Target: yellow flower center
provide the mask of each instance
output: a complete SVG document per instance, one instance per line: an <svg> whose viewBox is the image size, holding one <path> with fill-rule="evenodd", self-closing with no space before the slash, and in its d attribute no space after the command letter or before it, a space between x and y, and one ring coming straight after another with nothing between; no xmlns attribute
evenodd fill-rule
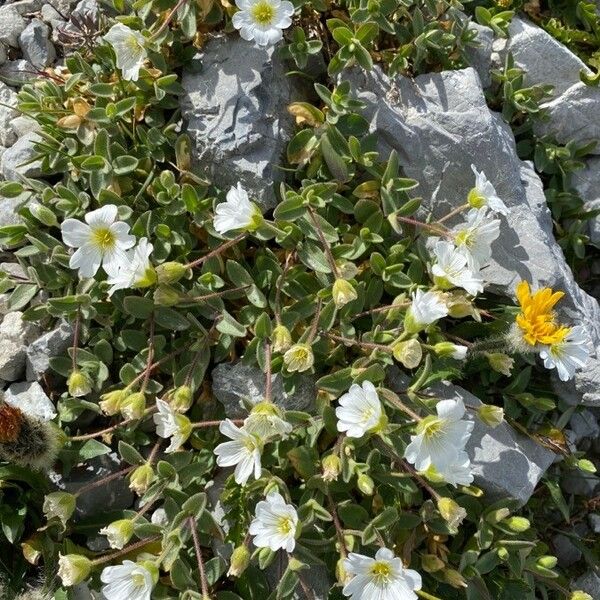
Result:
<svg viewBox="0 0 600 600"><path fill-rule="evenodd" d="M476 208L480 208L486 205L487 201L486 197L481 194L477 189L478 188L473 188L469 193L467 198L468 204L472 207Z"/></svg>
<svg viewBox="0 0 600 600"><path fill-rule="evenodd" d="M532 294L527 281L523 281L517 286L516 295L522 310L516 319L516 323L523 333L523 338L527 344L534 346L538 344L552 345L561 342L571 329L556 323L553 309L557 302L564 296L564 292L554 292L549 288L543 288Z"/></svg>
<svg viewBox="0 0 600 600"><path fill-rule="evenodd" d="M106 228L98 228L93 231L93 238L94 244L101 248L104 251L108 250L114 247L115 243L115 237L113 233L110 229Z"/></svg>
<svg viewBox="0 0 600 600"><path fill-rule="evenodd" d="M384 562L376 561L372 566L370 570L373 577L379 585L383 584L388 583L392 574L392 570L390 565L388 562Z"/></svg>
<svg viewBox="0 0 600 600"><path fill-rule="evenodd" d="M443 426L443 421L437 417L431 415L420 421L420 422L417 428L417 433L423 434L425 438L430 440L438 436L442 432Z"/></svg>
<svg viewBox="0 0 600 600"><path fill-rule="evenodd" d="M269 25L272 21L275 15L275 11L272 5L266 0L262 0L254 5L251 10L252 16L255 22L261 25Z"/></svg>
<svg viewBox="0 0 600 600"><path fill-rule="evenodd" d="M144 574L142 574L137 573L132 575L132 580L135 586L138 587L144 587L145 585L145 579L143 575Z"/></svg>
<svg viewBox="0 0 600 600"><path fill-rule="evenodd" d="M468 248L472 247L475 241L473 234L467 229L458 232L455 238L455 242L457 246L463 245Z"/></svg>
<svg viewBox="0 0 600 600"><path fill-rule="evenodd" d="M138 39L133 35L132 35L127 38L126 43L127 46L129 50L133 53L137 53L139 52L141 47L142 47L138 41Z"/></svg>
<svg viewBox="0 0 600 600"><path fill-rule="evenodd" d="M278 521L277 528L278 532L284 535L288 534L292 531L293 527L293 523L289 517L280 517Z"/></svg>

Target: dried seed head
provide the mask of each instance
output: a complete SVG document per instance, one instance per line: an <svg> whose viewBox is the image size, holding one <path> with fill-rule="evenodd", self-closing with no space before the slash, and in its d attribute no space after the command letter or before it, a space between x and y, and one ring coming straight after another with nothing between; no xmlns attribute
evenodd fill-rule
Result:
<svg viewBox="0 0 600 600"><path fill-rule="evenodd" d="M0 407L0 443L5 444L15 442L18 438L25 418L21 410L16 407L11 406L7 404L2 404Z"/></svg>

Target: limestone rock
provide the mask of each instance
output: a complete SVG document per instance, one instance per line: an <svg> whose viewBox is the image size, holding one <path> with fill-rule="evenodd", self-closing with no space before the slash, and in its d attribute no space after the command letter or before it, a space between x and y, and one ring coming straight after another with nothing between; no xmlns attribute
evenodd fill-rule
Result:
<svg viewBox="0 0 600 600"><path fill-rule="evenodd" d="M33 65L24 59L6 61L0 68L0 77L12 86L20 86L35 79L37 71Z"/></svg>
<svg viewBox="0 0 600 600"><path fill-rule="evenodd" d="M574 413L569 423L569 428L574 434L574 440L575 444L579 443L582 439L589 438L597 438L600 434L600 426L597 419L590 410L585 409L578 412Z"/></svg>
<svg viewBox="0 0 600 600"><path fill-rule="evenodd" d="M501 219L500 237L492 244L492 260L484 275L492 291L513 299L516 285L522 279L528 280L534 288L549 286L567 292L559 307L565 320L579 323L586 328L595 349L600 345L600 308L597 302L579 288L559 246L554 237L551 216L547 206L542 183L530 163L521 161L517 155L514 137L508 125L487 107L480 81L472 68L462 70L422 75L413 80L401 77L390 80L378 67L367 73L354 69L344 73L343 78L350 80L359 99L366 103L365 116L380 139L380 150L384 158L393 148L397 151L406 175L420 182L416 193L424 199L423 205L437 216L442 216L463 202L474 183L471 164L484 171L511 210L507 220ZM585 370L577 374L575 382L580 401L591 405L600 404L600 363L593 356Z"/></svg>
<svg viewBox="0 0 600 600"><path fill-rule="evenodd" d="M573 582L571 588L575 591L577 590L586 592L595 600L600 598L600 575L591 570L589 570Z"/></svg>
<svg viewBox="0 0 600 600"><path fill-rule="evenodd" d="M18 40L19 36L26 26L26 22L17 10L17 9L10 5L7 5L0 7L0 42L16 48L18 47Z"/></svg>
<svg viewBox="0 0 600 600"><path fill-rule="evenodd" d="M227 418L238 418L246 416L247 412L243 407L242 401L254 404L264 399L265 381L265 374L255 365L246 365L241 362L231 364L225 363L218 364L212 371L213 387L214 396L224 405ZM285 410L311 411L314 407L316 393L314 380L310 375L300 376L296 389L291 392L285 392L282 377L273 375L272 396L273 402Z"/></svg>
<svg viewBox="0 0 600 600"><path fill-rule="evenodd" d="M39 139L36 133L29 133L22 137L1 156L0 163L0 171L6 180L20 180L21 176L26 177L38 177L42 175L41 166L41 160L36 160L30 162L36 154L34 147L34 143Z"/></svg>
<svg viewBox="0 0 600 600"><path fill-rule="evenodd" d="M56 57L56 53L53 43L49 40L50 32L49 28L43 21L33 18L21 34L19 40L20 45L24 58L37 68L41 69L52 64Z"/></svg>
<svg viewBox="0 0 600 600"><path fill-rule="evenodd" d="M0 339L0 379L7 381L14 381L20 378L24 370L25 364L25 358L26 354L24 345L18 341L11 339Z"/></svg>
<svg viewBox="0 0 600 600"><path fill-rule="evenodd" d="M3 319L0 325L0 339L8 339L18 341L25 345L34 340L39 334L39 330L37 326L32 323L23 320L23 313L19 311L14 311L6 314Z"/></svg>
<svg viewBox="0 0 600 600"><path fill-rule="evenodd" d="M238 37L223 36L208 42L199 58L202 68L200 72L186 71L181 82L186 92L182 102L183 115L195 147L195 160L200 170L224 190L240 181L252 199L258 200L264 208L272 208L275 204L274 182L281 179L277 169L292 131L293 121L286 109L290 101L299 99L297 91L292 88L291 79L285 76L286 69L274 47L261 48Z"/></svg>
<svg viewBox="0 0 600 600"><path fill-rule="evenodd" d="M572 176L572 185L584 202L584 208L588 211L600 210L600 187L598 183L600 180L600 157L587 158L585 168L575 172ZM600 248L600 214L587 221L588 227L588 233L591 243Z"/></svg>
<svg viewBox="0 0 600 600"><path fill-rule="evenodd" d="M42 0L18 0L12 3L11 2L11 7L15 9L21 16L32 14L41 9Z"/></svg>
<svg viewBox="0 0 600 600"><path fill-rule="evenodd" d="M26 374L29 381L35 380L48 371L50 358L59 356L65 353L73 341L74 329L73 325L63 320L57 327L38 338L27 347L26 360Z"/></svg>
<svg viewBox="0 0 600 600"><path fill-rule="evenodd" d="M7 389L4 395L4 400L6 403L19 408L26 414L39 419L46 420L51 420L56 417L56 411L54 405L42 388L37 382L25 382L21 383L14 383Z"/></svg>
<svg viewBox="0 0 600 600"><path fill-rule="evenodd" d="M0 82L0 146L9 147L16 141L16 136L11 126L11 122L19 115L18 111L10 107L16 107L17 103L17 94L10 88L2 82Z"/></svg>
<svg viewBox="0 0 600 600"><path fill-rule="evenodd" d="M521 506L525 504L531 496L541 477L553 462L555 457L554 453L529 438L522 435L505 422L494 428L487 426L468 409L465 418L474 421L474 428L466 448L470 458L474 477L474 484L484 490L486 501L490 503L503 498L515 499ZM449 382L445 381L433 385L427 390L441 400L461 398L466 406L478 406L482 404L478 398L462 388ZM389 373L388 384L390 389L398 391L406 388L409 380L399 369L391 369Z"/></svg>

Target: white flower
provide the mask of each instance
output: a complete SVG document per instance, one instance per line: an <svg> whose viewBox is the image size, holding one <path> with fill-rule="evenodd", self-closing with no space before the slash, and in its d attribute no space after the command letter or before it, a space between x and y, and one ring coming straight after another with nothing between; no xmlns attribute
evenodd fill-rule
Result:
<svg viewBox="0 0 600 600"><path fill-rule="evenodd" d="M443 301L442 294L431 291L424 292L418 288L412 297L412 303L409 309L409 321L411 318L415 328L420 329L448 315L448 307Z"/></svg>
<svg viewBox="0 0 600 600"><path fill-rule="evenodd" d="M351 385L350 390L339 398L339 405L335 411L338 419L337 426L338 431L347 433L348 437L360 438L366 433L381 427L385 424L385 414L374 385L368 381L363 381L362 387L356 384Z"/></svg>
<svg viewBox="0 0 600 600"><path fill-rule="evenodd" d="M103 38L112 45L116 55L116 63L118 68L121 69L123 79L130 81L137 81L140 69L147 57L147 51L145 47L146 39L140 32L133 30L121 23L114 24Z"/></svg>
<svg viewBox="0 0 600 600"><path fill-rule="evenodd" d="M451 357L456 360L465 360L468 352L468 347L463 345L453 344L453 348L451 353Z"/></svg>
<svg viewBox="0 0 600 600"><path fill-rule="evenodd" d="M439 240L434 247L434 254L437 260L432 268L432 272L436 279L436 283L442 286L448 287L448 284L465 289L468 293L474 296L478 293L483 291L483 281L479 273L475 272L473 266L470 262L468 253L462 248L457 248L450 242Z"/></svg>
<svg viewBox="0 0 600 600"><path fill-rule="evenodd" d="M236 187L231 187L226 196L226 201L216 205L213 223L214 228L219 234L223 234L233 230L253 230L260 226L262 219L262 214L256 205L249 200L247 192L243 188L240 182Z"/></svg>
<svg viewBox="0 0 600 600"><path fill-rule="evenodd" d="M102 588L102 592L106 600L151 600L151 596L154 585L154 581L152 573L145 567L129 560L124 560L121 565L105 567L101 574L101 581L105 584Z"/></svg>
<svg viewBox="0 0 600 600"><path fill-rule="evenodd" d="M478 268L484 265L490 260L492 252L491 247L492 242L496 240L500 233L500 219L489 218L487 207L479 209L473 208L468 213L466 217L466 222L454 228L453 232L454 236L454 242L458 248L464 247L473 258Z"/></svg>
<svg viewBox="0 0 600 600"><path fill-rule="evenodd" d="M487 205L491 210L504 216L508 215L510 211L499 197L492 183L487 178L483 171L479 172L473 164L471 168L476 178L475 186L469 195L469 204L477 209Z"/></svg>
<svg viewBox="0 0 600 600"><path fill-rule="evenodd" d="M249 416L244 420L244 429L250 433L255 435L262 439L267 439L274 436L286 438L292 430L292 425L283 419L281 411L273 402L263 401L256 404L252 409Z"/></svg>
<svg viewBox="0 0 600 600"><path fill-rule="evenodd" d="M240 10L233 15L232 22L235 28L239 30L242 38L248 41L254 40L259 46L264 46L277 43L283 36L282 30L290 26L294 8L293 4L286 0L236 0L236 4Z"/></svg>
<svg viewBox="0 0 600 600"><path fill-rule="evenodd" d="M138 246L127 251L122 263L118 263L116 271L110 271L109 276L108 283L112 286L109 291L109 296L118 290L140 287L147 287L156 282L156 274L149 258L154 246L148 242L147 238L144 237L139 240Z"/></svg>
<svg viewBox="0 0 600 600"><path fill-rule="evenodd" d="M128 543L132 536L134 531L134 522L130 519L121 519L111 523L104 528L100 529L99 533L107 537L110 547L116 549L121 549Z"/></svg>
<svg viewBox="0 0 600 600"><path fill-rule="evenodd" d="M559 378L563 381L568 381L574 376L577 369L584 367L588 360L590 352L590 341L584 328L580 326L576 326L571 329L562 340L549 345L541 346L540 355L544 362L544 366L548 369L556 368L558 372Z"/></svg>
<svg viewBox="0 0 600 600"><path fill-rule="evenodd" d="M161 507L156 509L151 516L151 523L157 525L163 526L168 524L169 520L165 509Z"/></svg>
<svg viewBox="0 0 600 600"><path fill-rule="evenodd" d="M170 446L164 451L169 454L179 449L185 442L191 433L192 427L190 421L186 416L174 411L168 403L160 399L156 399L156 404L159 412L153 415L153 419L156 426L156 433L163 438L171 438Z"/></svg>
<svg viewBox="0 0 600 600"><path fill-rule="evenodd" d="M386 548L380 548L374 558L351 552L344 561L344 569L354 577L343 587L343 594L354 600L415 600L419 597L413 592L422 588L422 578L418 572L410 569L405 569L400 558L396 557L392 551Z"/></svg>
<svg viewBox="0 0 600 600"><path fill-rule="evenodd" d="M473 482L474 478L470 461L467 453L463 451L459 452L456 460L441 469L436 469L432 466L438 476L447 483L455 487L458 485L469 485Z"/></svg>
<svg viewBox="0 0 600 600"><path fill-rule="evenodd" d="M255 435L249 432L244 428L238 428L230 419L226 419L220 423L219 429L221 433L232 440L218 445L214 451L217 456L217 464L220 466L236 466L234 473L235 481L240 485L244 485L254 471L254 479L259 479L261 475L261 455L263 447L262 441Z"/></svg>
<svg viewBox="0 0 600 600"><path fill-rule="evenodd" d="M465 413L465 406L461 398L454 400L442 400L436 404L437 416L431 415L423 419L417 426L417 436L411 436L411 442L407 447L404 455L407 461L414 465L418 471L424 471L432 465L440 472L444 472L449 466L457 462L470 436L474 423L470 421L461 420Z"/></svg>
<svg viewBox="0 0 600 600"><path fill-rule="evenodd" d="M267 495L266 500L257 503L255 517L250 525L249 533L254 536L254 544L258 547L269 547L273 552L283 548L288 552L293 552L295 545L295 538L298 522L298 515L293 505L287 504L279 492L273 491Z"/></svg>
<svg viewBox="0 0 600 600"><path fill-rule="evenodd" d="M117 221L117 209L115 205L110 204L85 214L85 223L71 218L65 220L61 225L62 237L65 244L78 250L70 258L69 266L74 269L79 268L79 277L93 277L102 265L107 272L116 272L126 259L125 251L134 246L136 238L129 234L129 225L122 221Z"/></svg>

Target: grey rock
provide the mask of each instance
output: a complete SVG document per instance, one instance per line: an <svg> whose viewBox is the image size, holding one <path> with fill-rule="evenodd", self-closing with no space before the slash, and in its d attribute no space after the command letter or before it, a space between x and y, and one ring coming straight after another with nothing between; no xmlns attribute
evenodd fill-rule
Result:
<svg viewBox="0 0 600 600"><path fill-rule="evenodd" d="M68 18L71 13L71 6L75 3L71 0L48 0L49 4L50 4L59 12L65 17Z"/></svg>
<svg viewBox="0 0 600 600"><path fill-rule="evenodd" d="M29 133L38 132L40 129L40 125L33 119L29 117L25 116L18 116L10 121L10 125L12 129L19 138Z"/></svg>
<svg viewBox="0 0 600 600"><path fill-rule="evenodd" d="M7 54L7 50L6 45L0 42L0 65L4 64L4 63L7 59L8 55Z"/></svg>
<svg viewBox="0 0 600 600"><path fill-rule="evenodd" d="M569 567L581 559L582 555L581 551L577 547L569 536L561 534L558 534L552 537L553 554L557 557L559 565L563 568L567 568ZM580 523L573 528L573 529L570 533L580 536L585 536L588 530L585 524Z"/></svg>
<svg viewBox="0 0 600 600"><path fill-rule="evenodd" d="M570 494L578 496L592 497L600 485L600 478L592 473L582 471L579 469L574 468L565 473L561 480L561 487L566 494Z"/></svg>
<svg viewBox="0 0 600 600"><path fill-rule="evenodd" d="M44 22L38 19L32 19L20 36L19 41L24 58L36 67L41 69L53 63L56 57L56 52L54 46L49 38L50 34L50 29Z"/></svg>
<svg viewBox="0 0 600 600"><path fill-rule="evenodd" d="M35 380L48 371L50 358L63 355L73 342L74 328L72 324L63 320L56 328L38 338L28 346L26 357L26 376L29 381Z"/></svg>
<svg viewBox="0 0 600 600"><path fill-rule="evenodd" d="M561 143L566 143L572 140L581 143L600 140L600 124L597 117L600 107L600 88L587 86L579 78L580 69L592 73L581 60L567 48L542 29L526 20L516 17L511 22L506 52L511 52L517 65L527 72L526 84L548 84L553 86L553 99L543 104L549 119L536 125L536 134L541 135L551 135ZM593 152L600 153L598 145Z"/></svg>
<svg viewBox="0 0 600 600"><path fill-rule="evenodd" d="M19 197L0 200L0 226L11 225L18 224L21 220L15 211L26 201L28 194L23 194ZM0 165L1 163L1 153L0 155ZM2 178L0 175L0 181Z"/></svg>
<svg viewBox="0 0 600 600"><path fill-rule="evenodd" d="M589 594L593 600L596 600L600 598L600 575L591 570L582 575L572 583L571 588L573 590L583 591Z"/></svg>
<svg viewBox="0 0 600 600"><path fill-rule="evenodd" d="M54 405L42 388L37 382L23 382L12 384L6 391L4 397L4 401L9 404L19 408L26 414L33 417L44 420L52 420L57 415Z"/></svg>
<svg viewBox="0 0 600 600"><path fill-rule="evenodd" d="M0 7L0 42L16 48L18 47L18 40L19 36L26 26L26 22L16 9L10 5Z"/></svg>
<svg viewBox="0 0 600 600"><path fill-rule="evenodd" d="M122 510L131 507L134 501L133 492L129 489L127 477L121 477L108 482L103 485L83 493L78 497L76 515L80 519L111 511ZM58 489L74 493L85 485L106 477L124 468L116 452L104 455L99 456L78 465L65 476L51 471L48 476Z"/></svg>
<svg viewBox="0 0 600 600"><path fill-rule="evenodd" d="M25 345L30 343L39 336L39 328L34 324L23 320L23 313L19 311L14 311L6 314L3 319L0 325L0 339L6 339L18 341Z"/></svg>
<svg viewBox="0 0 600 600"><path fill-rule="evenodd" d="M572 176L572 185L584 202L584 208L588 211L600 210L600 186L597 185L600 180L600 157L587 158L585 168L577 171ZM590 237L590 242L600 248L600 214L587 221L588 227L588 234Z"/></svg>
<svg viewBox="0 0 600 600"><path fill-rule="evenodd" d="M0 379L7 381L16 381L22 376L25 366L26 347L21 342L10 339L0 339Z"/></svg>
<svg viewBox="0 0 600 600"><path fill-rule="evenodd" d="M265 375L257 366L238 363L221 363L212 370L213 390L214 396L224 405L227 418L239 418L247 415L247 411L243 407L243 403L256 404L264 399L265 383ZM284 410L293 410L310 412L314 407L316 392L314 379L310 375L299 376L297 387L289 393L284 389L283 380L280 376L274 375L272 382L272 401Z"/></svg>
<svg viewBox="0 0 600 600"><path fill-rule="evenodd" d="M491 74L494 33L491 28L475 23L471 23L470 28L477 31L476 46L467 48L466 53L468 64L472 66L478 74L484 88L490 87L492 79Z"/></svg>
<svg viewBox="0 0 600 600"><path fill-rule="evenodd" d="M597 438L600 434L600 426L597 419L590 410L585 409L573 414L569 423L569 426L575 436L574 440L575 444L579 443L583 438Z"/></svg>
<svg viewBox="0 0 600 600"><path fill-rule="evenodd" d="M32 160L36 154L34 147L34 143L38 141L40 137L35 133L29 133L18 139L16 143L4 152L0 161L0 171L6 180L21 180L22 177L38 177L42 175L41 166L41 159Z"/></svg>
<svg viewBox="0 0 600 600"><path fill-rule="evenodd" d="M42 7L40 13L41 17L44 22L48 23L54 27L65 23L63 16L49 3L45 3Z"/></svg>
<svg viewBox="0 0 600 600"><path fill-rule="evenodd" d="M19 0L12 3L11 6L13 8L22 16L29 15L38 11L42 8L41 4L41 0Z"/></svg>
<svg viewBox="0 0 600 600"><path fill-rule="evenodd" d="M596 513L593 513L588 515L588 522L591 529L594 533L600 533L600 514Z"/></svg>
<svg viewBox="0 0 600 600"><path fill-rule="evenodd" d="M0 82L0 146L9 147L16 141L16 136L11 127L11 123L19 114L17 110L10 107L16 107L18 101L16 92L2 82Z"/></svg>
<svg viewBox="0 0 600 600"><path fill-rule="evenodd" d="M281 178L275 166L280 163L283 152L292 132L293 122L286 109L291 99L298 100L298 91L293 89L292 79L285 76L286 68L274 47L262 48L249 44L240 38L220 37L208 42L199 58L202 64L202 72L184 72L182 84L186 92L182 100L183 115L195 147L195 157L199 170L224 189L241 182L252 198L258 200L264 208L272 208L275 204L274 183Z"/></svg>
<svg viewBox="0 0 600 600"><path fill-rule="evenodd" d="M474 421L474 427L466 447L471 462L475 485L484 490L486 501L490 503L500 499L513 499L520 505L524 505L531 496L542 475L554 461L554 453L529 438L522 435L505 422L494 428L487 426L468 409L465 418ZM444 381L432 386L427 390L441 400L461 398L466 406L476 407L482 404L480 399L457 385ZM405 390L409 382L408 377L396 368L388 370L388 386L395 391Z"/></svg>
<svg viewBox="0 0 600 600"><path fill-rule="evenodd" d="M4 63L0 68L0 77L8 83L9 85L18 87L37 78L37 69L25 59L18 59L16 60L10 60Z"/></svg>
<svg viewBox="0 0 600 600"><path fill-rule="evenodd" d="M492 261L483 273L490 290L513 299L516 285L522 279L528 280L534 288L549 286L567 292L559 307L562 319L585 326L595 349L600 345L600 308L597 302L579 288L554 236L551 216L547 206L542 183L530 163L521 161L517 155L514 137L508 125L499 116L488 109L479 79L472 68L462 70L422 75L413 80L401 77L391 80L377 67L366 73L353 68L341 76L352 83L359 99L366 103L364 114L379 137L381 154L385 158L392 149L396 150L406 175L420 182L416 193L424 199L424 207L431 210L435 216L442 216L463 202L474 183L471 164L484 171L511 210L507 219L501 219L500 237L492 244ZM580 403L600 405L600 362L593 356L585 370L576 375L575 384Z"/></svg>

